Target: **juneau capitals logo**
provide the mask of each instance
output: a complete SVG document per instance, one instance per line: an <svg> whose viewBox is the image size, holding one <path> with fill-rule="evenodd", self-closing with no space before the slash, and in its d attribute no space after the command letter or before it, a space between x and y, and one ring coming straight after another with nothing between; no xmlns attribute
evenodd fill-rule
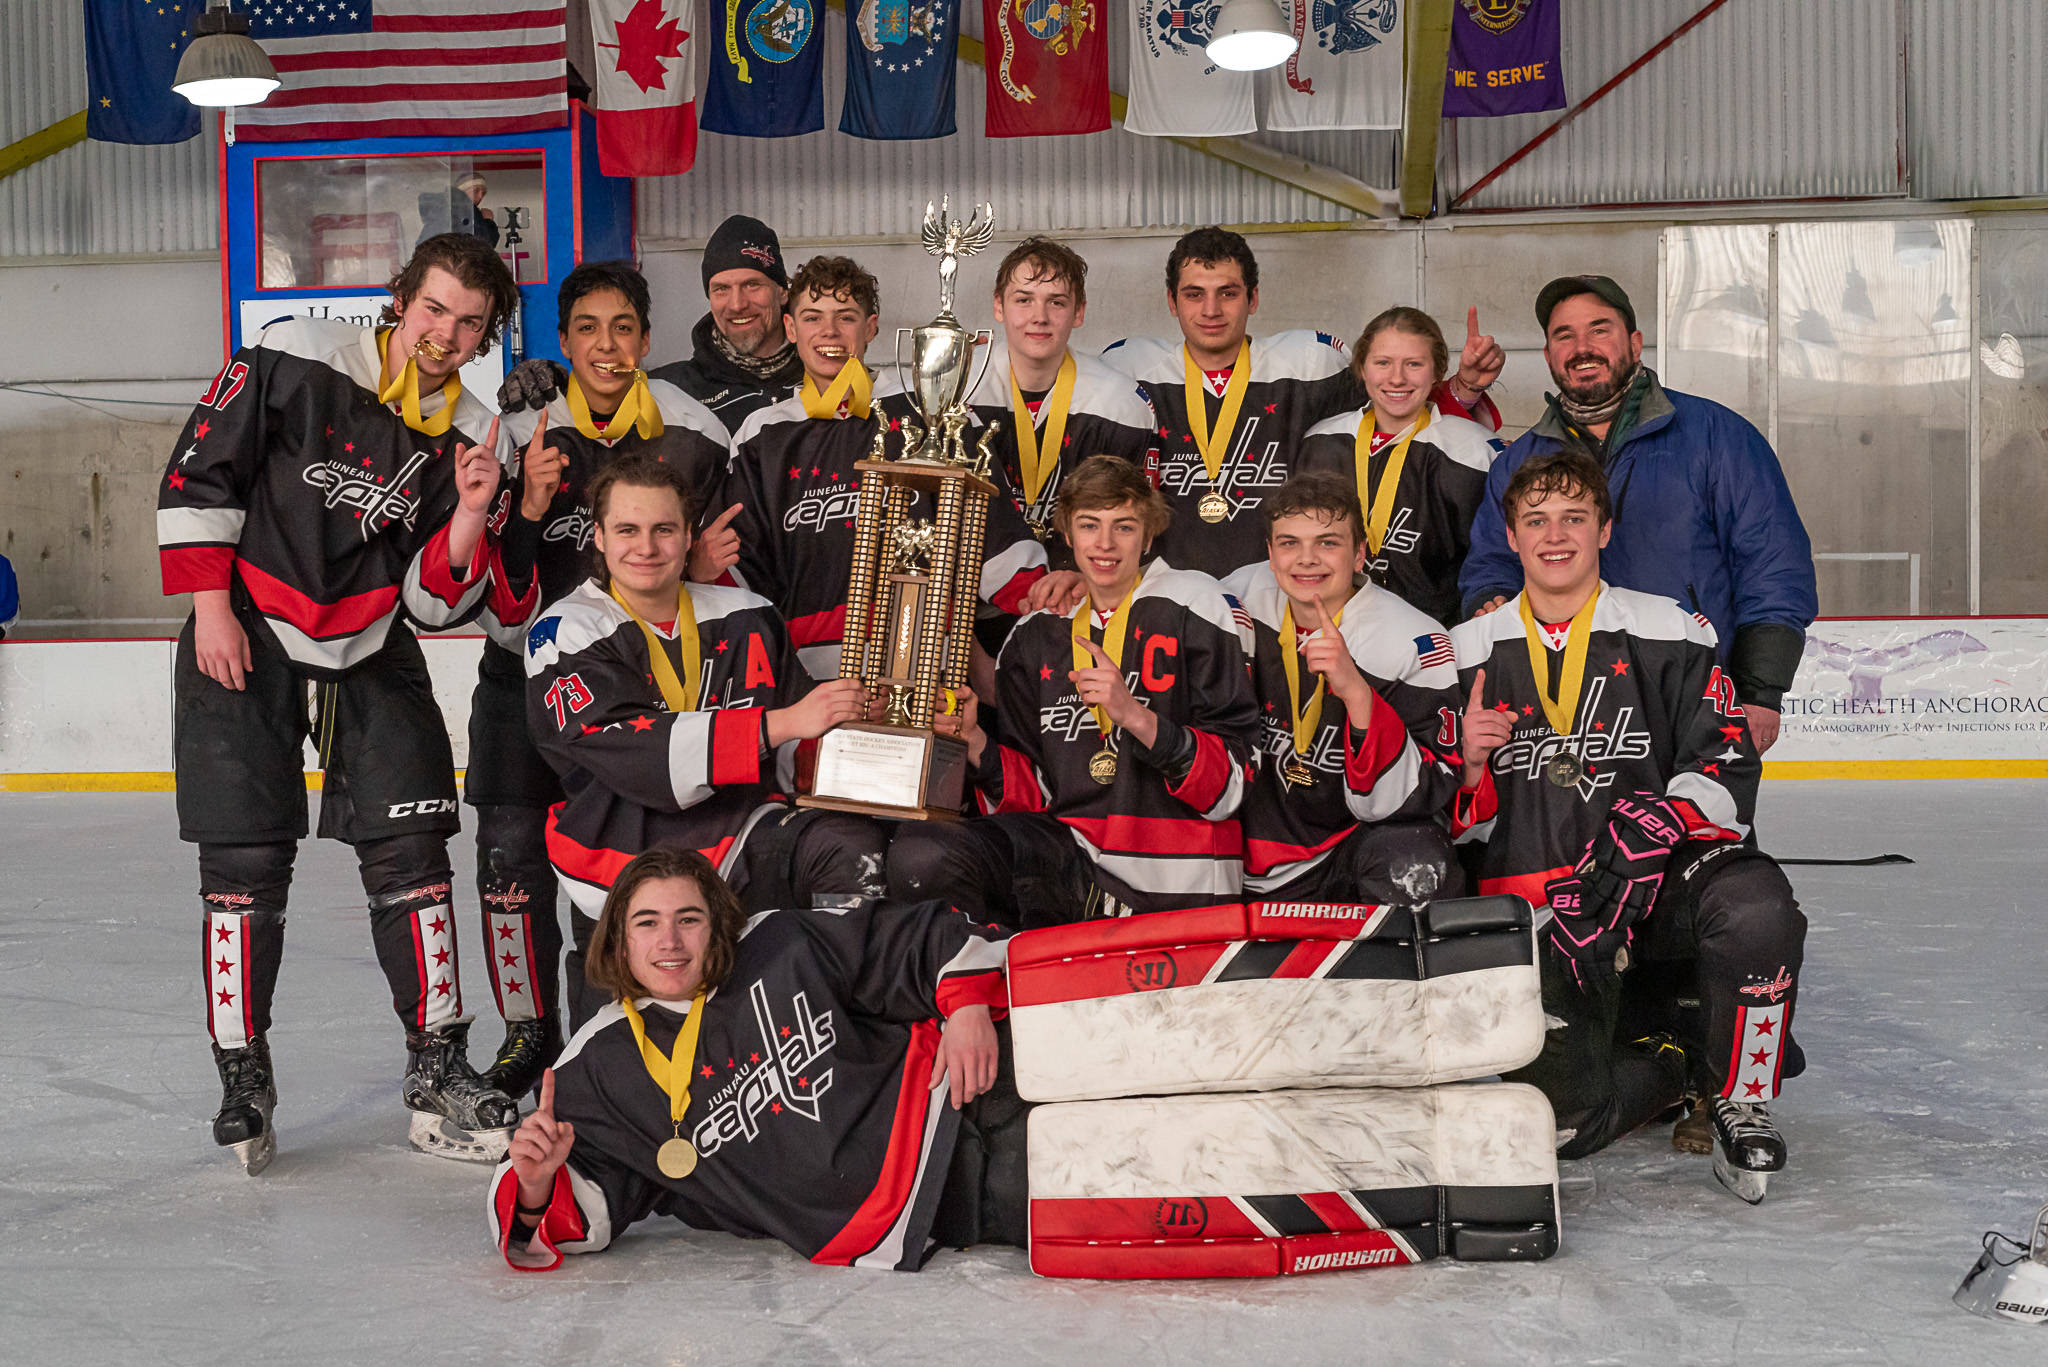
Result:
<svg viewBox="0 0 2048 1367"><path fill-rule="evenodd" d="M902 49L888 60L871 60L869 64L889 73L906 72L938 59L937 47L945 38L946 12L936 3L916 3L912 0L862 0L855 23L863 49L879 59L888 47Z"/></svg>
<svg viewBox="0 0 2048 1367"><path fill-rule="evenodd" d="M748 44L752 51L766 61L779 64L792 60L803 50L815 27L815 13L810 0L763 0L749 11L745 25Z"/></svg>
<svg viewBox="0 0 2048 1367"><path fill-rule="evenodd" d="M997 11L1002 50L998 64L998 80L1006 94L1014 101L1027 104L1038 98L1035 91L1013 78L1012 67L1018 41L1017 30L1042 43L1054 56L1064 58L1078 51L1089 28L1097 23L1090 0L1011 0Z"/></svg>

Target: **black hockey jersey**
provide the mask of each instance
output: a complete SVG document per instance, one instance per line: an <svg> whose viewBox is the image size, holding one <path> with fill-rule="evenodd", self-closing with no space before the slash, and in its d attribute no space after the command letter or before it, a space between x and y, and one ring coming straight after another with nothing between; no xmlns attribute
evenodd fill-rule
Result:
<svg viewBox="0 0 2048 1367"><path fill-rule="evenodd" d="M1242 813L1247 887L1259 892L1281 887L1322 862L1360 823L1426 819L1442 811L1460 781L1456 755L1443 749L1461 705L1450 638L1439 624L1374 583L1361 586L1343 608L1339 631L1376 697L1367 729L1360 735L1350 724L1344 704L1326 695L1305 759L1318 777L1311 786L1289 788L1280 774L1295 752L1291 704L1278 634L1287 602L1267 564L1242 570L1224 586L1250 617L1250 628L1241 631L1253 661L1254 690L1261 709L1262 750ZM1299 673L1305 705L1318 677L1303 666Z"/></svg>
<svg viewBox="0 0 2048 1367"><path fill-rule="evenodd" d="M573 1147L556 1180L550 1205L529 1245L510 1245L518 1183L509 1159L494 1174L489 1214L492 1237L512 1267L539 1272L559 1266L562 1254L599 1252L632 1223L659 1213L696 1228L778 1239L815 1263L915 1270L921 1265L960 1125L945 1083L929 1084L943 1018L970 1004L1006 1010L1003 933L975 925L943 904L867 901L848 908L766 911L749 920L729 980L706 1000L684 1128L700 1159L688 1178L662 1176L655 1151L674 1134L670 1099L651 1078L622 1006L609 1004L575 1035L556 1064L555 1115L574 1126ZM672 1052L690 1004L637 1000L650 1044Z"/></svg>
<svg viewBox="0 0 2048 1367"><path fill-rule="evenodd" d="M163 590L167 595L241 586L289 658L319 675L344 672L380 649L401 613L428 630L454 626L477 612L488 592L499 594L501 611L516 617L531 605L516 602L494 570L497 542L487 535L468 574L456 579L447 563L447 527L458 506L453 449L484 440L491 414L466 391L459 397L452 425L439 437L417 433L377 397L383 362L377 330L318 320L292 319L272 325L231 359L210 384L183 430L160 489L157 522ZM433 420L443 408L443 390L421 395L421 414ZM498 453L502 464L512 449L501 431Z"/></svg>
<svg viewBox="0 0 2048 1367"><path fill-rule="evenodd" d="M687 359L671 362L649 372L650 377L678 387L709 409L729 431L736 431L752 413L793 395L802 385L804 373L800 359L791 347L786 364L766 378L742 369L719 352L713 339L715 324L708 311L695 324L691 334L694 353Z"/></svg>
<svg viewBox="0 0 2048 1367"><path fill-rule="evenodd" d="M1481 502L1492 461L1504 448L1488 431L1469 419L1448 415L1432 403L1427 424L1409 440L1379 552L1367 558L1369 577L1441 624L1459 616L1458 575L1469 547L1471 524ZM1330 417L1309 430L1296 458L1296 471L1329 470L1359 488L1356 443L1365 412L1362 408ZM1368 489L1377 494L1390 457L1408 431L1391 435L1369 431ZM1374 500L1361 490L1361 506L1369 518Z"/></svg>
<svg viewBox="0 0 2048 1367"><path fill-rule="evenodd" d="M1731 681L1716 661L1717 638L1710 623L1668 599L1602 584L1590 624L1581 697L1571 737L1556 736L1546 720L1531 667L1518 598L1451 631L1461 688L1467 696L1476 670L1485 669L1485 701L1516 715L1512 738L1493 753L1477 791L1460 790L1454 797L1452 834L1460 841L1483 841L1478 891L1517 893L1540 906L1548 882L1571 871L1602 824L1614 798L1637 790L1663 794L1677 805L1693 838L1744 839L1752 822L1762 764ZM1544 761L1561 751L1578 755L1586 775L1571 788L1557 787L1544 773ZM1550 670L1560 670L1568 632L1546 642Z"/></svg>
<svg viewBox="0 0 2048 1367"><path fill-rule="evenodd" d="M992 420L1002 424L993 447L998 484L1016 512L1046 548L1053 568L1072 569L1072 549L1053 524L1059 488L1063 475L1091 455L1112 454L1142 465L1157 442L1154 417L1144 391L1128 376L1097 358L1072 352L1076 373L1057 464L1048 472L1036 498L1028 498L1020 459L1009 357L999 340L979 384L968 397L968 403L983 426ZM1038 439L1043 440L1050 412L1048 401L1031 403L1032 396L1024 394Z"/></svg>
<svg viewBox="0 0 2048 1367"><path fill-rule="evenodd" d="M1105 745L1092 709L1080 700L1071 681L1073 616L1040 611L1023 618L1005 642L997 663L999 738L976 777L986 811L1044 811L1064 823L1113 894L1144 912L1236 900L1243 884L1243 848L1237 813L1244 797L1258 735L1257 710L1232 610L1214 579L1154 560L1135 588L1121 660L1129 690L1161 720L1149 751L1118 730L1116 777L1106 786L1090 778L1090 759ZM1177 783L1159 766L1180 751L1192 738L1193 764ZM1089 634L1099 645L1104 630L1096 623ZM1073 612L1090 613L1085 597Z"/></svg>
<svg viewBox="0 0 2048 1367"><path fill-rule="evenodd" d="M567 459L560 486L540 520L535 564L539 583L538 605L556 602L591 574L594 531L588 493L593 478L615 458L630 454L650 454L679 471L689 484L700 523L723 509L709 507L730 452L730 435L709 409L675 386L652 378L646 384L662 420L662 433L647 439L630 429L616 439L585 437L576 426L566 395L560 395L542 411L527 410L508 416L504 422L520 460L543 412L548 431L546 442L562 451ZM494 642L517 653L524 645L528 622L501 623L488 608L483 619ZM516 488L507 490L504 517L517 517Z"/></svg>
<svg viewBox="0 0 2048 1367"><path fill-rule="evenodd" d="M735 434L732 458L715 506L746 505L731 525L742 541L734 578L770 601L781 611L803 664L819 679L837 676L851 563L860 476L854 465L868 457L880 422L896 430L913 409L892 375L875 376L871 418L810 419L799 395L758 411ZM1046 572L1046 554L1005 499L991 501L980 586L982 599L1007 613L1017 614L1031 585ZM901 454L901 438L891 435L890 457Z"/></svg>
<svg viewBox="0 0 2048 1367"><path fill-rule="evenodd" d="M1153 549L1174 564L1220 577L1265 558L1265 539L1258 507L1287 478L1303 435L1328 416L1360 406L1365 396L1342 343L1327 333L1299 329L1250 340L1251 375L1214 489L1194 438L1186 402L1183 342L1177 338L1130 338L1104 351L1103 360L1137 380L1150 399L1156 421L1154 480L1173 510L1173 521ZM1206 411L1212 430L1222 407L1226 376L1209 378L1205 385ZM1224 520L1211 524L1198 515L1201 498L1219 492L1229 507Z"/></svg>
<svg viewBox="0 0 2048 1367"><path fill-rule="evenodd" d="M754 593L722 585L689 585L699 644L698 711L681 715L669 711L652 676L645 635L621 606L592 579L544 610L529 632L526 650L528 728L540 752L562 777L566 800L551 809L545 831L549 857L578 908L595 917L618 870L634 855L659 843L698 849L722 868L776 793L791 791L797 741L769 753L764 713L799 701L814 685L795 658L779 615ZM679 678L686 666L674 629L652 623Z"/></svg>

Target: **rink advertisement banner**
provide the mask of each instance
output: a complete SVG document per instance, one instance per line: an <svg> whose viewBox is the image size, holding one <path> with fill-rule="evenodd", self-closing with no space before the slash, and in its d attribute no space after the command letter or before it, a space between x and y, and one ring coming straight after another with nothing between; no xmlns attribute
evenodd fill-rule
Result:
<svg viewBox="0 0 2048 1367"><path fill-rule="evenodd" d="M1283 15L1300 47L1286 63L1261 74L1262 127L1276 131L1398 128L1402 124L1404 91L1402 13L1407 0L1282 0Z"/></svg>
<svg viewBox="0 0 2048 1367"><path fill-rule="evenodd" d="M1257 130L1253 73L1222 70L1208 60L1206 48L1223 0L1131 0L1130 91L1124 128L1130 133L1163 136L1233 136Z"/></svg>
<svg viewBox="0 0 2048 1367"><path fill-rule="evenodd" d="M1444 117L1484 117L1520 114L1564 108L1566 102L1561 63L1561 0L1456 0L1453 10L1450 51L1443 105Z"/></svg>
<svg viewBox="0 0 2048 1367"><path fill-rule="evenodd" d="M171 89L171 83L197 17L204 9L203 0L179 0L169 4L134 0L86 0L87 137L98 141L143 144L178 143L200 132L199 108Z"/></svg>
<svg viewBox="0 0 2048 1367"><path fill-rule="evenodd" d="M1106 4L1112 0L982 0L985 49L986 136L995 137L1074 135L1103 131L1111 127Z"/></svg>
<svg viewBox="0 0 2048 1367"><path fill-rule="evenodd" d="M960 0L847 0L846 83L839 130L852 136L881 140L930 139L955 134L955 79Z"/></svg>
<svg viewBox="0 0 2048 1367"><path fill-rule="evenodd" d="M695 53L689 26L697 22L691 0L589 0L597 76L592 96L600 170L609 176L672 175L690 171L697 150L694 93Z"/></svg>
<svg viewBox="0 0 2048 1367"><path fill-rule="evenodd" d="M740 136L785 137L823 129L822 0L706 0L712 19L708 90L700 121L705 130Z"/></svg>
<svg viewBox="0 0 2048 1367"><path fill-rule="evenodd" d="M1803 662L1783 704L1781 738L1767 756L1766 774L1773 777L1885 776L1876 769L1898 766L1898 776L1952 777L2048 772L2048 620L2021 618L1899 619L1895 620L1821 620L1809 628Z"/></svg>

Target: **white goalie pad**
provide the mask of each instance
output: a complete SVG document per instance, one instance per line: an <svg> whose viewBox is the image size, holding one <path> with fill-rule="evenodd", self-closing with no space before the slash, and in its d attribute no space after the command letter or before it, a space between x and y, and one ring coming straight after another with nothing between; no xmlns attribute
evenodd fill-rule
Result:
<svg viewBox="0 0 2048 1367"><path fill-rule="evenodd" d="M1418 907L1258 902L1085 923L1017 934L1007 942L1011 1030L1019 1095L1037 1103L1123 1096L1308 1087L1411 1087L1497 1075L1532 1061L1543 1047L1544 1023L1531 908L1517 896L1448 900Z"/></svg>
<svg viewBox="0 0 2048 1367"><path fill-rule="evenodd" d="M1125 1099L1038 1106L1029 1116L1030 1262L1039 1275L1085 1277L1266 1276L1418 1262L1441 1256L1470 1260L1531 1260L1549 1257L1558 1247L1554 1115L1540 1091L1521 1084L1471 1083L1416 1089L1326 1090Z"/></svg>

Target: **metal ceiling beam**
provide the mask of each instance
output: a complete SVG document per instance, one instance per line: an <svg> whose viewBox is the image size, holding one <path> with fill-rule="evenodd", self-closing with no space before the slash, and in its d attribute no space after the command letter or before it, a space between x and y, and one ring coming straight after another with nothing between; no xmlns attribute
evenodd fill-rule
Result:
<svg viewBox="0 0 2048 1367"><path fill-rule="evenodd" d="M1397 198L1400 216L1419 219L1428 215L1434 194L1444 88L1447 80L1449 40L1455 0L1412 0L1406 17L1405 90L1401 179Z"/></svg>
<svg viewBox="0 0 2048 1367"><path fill-rule="evenodd" d="M0 178L4 178L85 139L87 126L86 111L81 111L4 147L0 147Z"/></svg>

